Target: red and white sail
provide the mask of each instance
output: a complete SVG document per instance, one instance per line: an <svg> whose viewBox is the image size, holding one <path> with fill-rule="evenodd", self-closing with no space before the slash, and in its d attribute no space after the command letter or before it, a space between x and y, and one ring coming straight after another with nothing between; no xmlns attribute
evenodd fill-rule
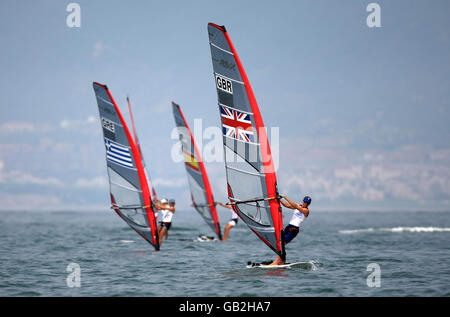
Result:
<svg viewBox="0 0 450 317"><path fill-rule="evenodd" d="M219 220L217 213L209 180L199 151L195 143L193 136L179 105L173 102L172 104L175 123L177 127L182 148L189 185L190 186L192 202L194 207L206 222L217 235L220 240L222 239Z"/></svg>
<svg viewBox="0 0 450 317"><path fill-rule="evenodd" d="M208 23L208 30L215 84L217 91L219 112L222 126L229 199L235 211L255 234L278 255L285 257L282 229L283 231L282 214L278 195L276 175L269 144L261 114L248 79L241 62L224 26Z"/></svg>
<svg viewBox="0 0 450 317"><path fill-rule="evenodd" d="M122 115L107 86L94 82L93 86L97 101L105 146L107 169L110 186L110 194L112 207L123 220L142 237L159 250L159 245L156 222L154 211L151 201L151 197L146 177L139 150L132 137Z"/></svg>

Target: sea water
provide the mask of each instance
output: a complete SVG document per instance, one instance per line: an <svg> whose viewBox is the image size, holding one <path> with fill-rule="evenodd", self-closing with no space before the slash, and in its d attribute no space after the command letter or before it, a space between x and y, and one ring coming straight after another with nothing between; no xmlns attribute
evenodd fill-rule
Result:
<svg viewBox="0 0 450 317"><path fill-rule="evenodd" d="M199 242L197 238L199 234L214 235L196 212L179 210L174 216L168 240L163 242L160 252L155 252L151 246L131 229L111 210L86 212L0 212L0 296L264 296L450 296L450 212L312 212L302 225L299 235L287 246L288 262L306 262L311 264L299 268L272 270L246 268L247 261L259 262L274 259L276 255L249 230L242 220L231 231L227 242ZM229 220L222 215L222 229Z"/></svg>

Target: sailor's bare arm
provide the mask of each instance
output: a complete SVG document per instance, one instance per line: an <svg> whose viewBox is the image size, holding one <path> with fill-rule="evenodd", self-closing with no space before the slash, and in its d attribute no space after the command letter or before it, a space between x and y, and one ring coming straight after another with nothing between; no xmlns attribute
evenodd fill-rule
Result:
<svg viewBox="0 0 450 317"><path fill-rule="evenodd" d="M232 206L230 205L228 205L218 201L215 201L215 204L217 204L223 207L228 209L232 209Z"/></svg>
<svg viewBox="0 0 450 317"><path fill-rule="evenodd" d="M309 209L298 204L289 199L287 196L282 196L288 203L288 205L283 202L283 200L280 200L285 207L292 209L296 209L303 213L306 216L304 217L308 217L309 213Z"/></svg>
<svg viewBox="0 0 450 317"><path fill-rule="evenodd" d="M157 210L161 210L161 206L158 200L154 199L153 201L153 205Z"/></svg>
<svg viewBox="0 0 450 317"><path fill-rule="evenodd" d="M283 206L290 209L296 209L295 207L291 207L293 206L288 202L286 202L281 199L280 201Z"/></svg>

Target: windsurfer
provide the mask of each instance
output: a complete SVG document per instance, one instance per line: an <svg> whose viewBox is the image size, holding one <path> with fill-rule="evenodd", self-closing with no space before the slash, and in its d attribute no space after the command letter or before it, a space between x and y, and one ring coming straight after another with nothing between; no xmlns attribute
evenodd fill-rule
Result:
<svg viewBox="0 0 450 317"><path fill-rule="evenodd" d="M231 205L226 204L216 201L215 200L215 205L219 205L225 208L230 209L231 209L232 213L231 215L231 219L226 226L224 230L224 234L221 241L223 241L223 242L227 240L229 233L229 232L238 222L238 216Z"/></svg>
<svg viewBox="0 0 450 317"><path fill-rule="evenodd" d="M301 205L290 200L287 196L283 195L280 201L283 206L287 208L295 210L292 217L290 222L284 229L284 243L286 244L292 241L296 237L299 232L299 226L305 219L309 215L309 211L308 207L311 202L311 197L305 196ZM269 265L281 265L285 264L283 259L279 255L276 260Z"/></svg>
<svg viewBox="0 0 450 317"><path fill-rule="evenodd" d="M161 210L162 216L162 221L159 222L158 234L159 238L159 245L161 245L163 236L164 236L166 241L168 237L168 232L171 226L172 218L175 212L175 200L173 199L168 200L164 198L160 201L156 201L154 204L156 208L156 209Z"/></svg>

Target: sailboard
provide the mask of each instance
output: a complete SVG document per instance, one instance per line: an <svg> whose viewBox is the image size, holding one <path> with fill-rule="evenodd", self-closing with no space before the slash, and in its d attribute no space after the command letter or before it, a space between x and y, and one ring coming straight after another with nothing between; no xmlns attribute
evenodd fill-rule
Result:
<svg viewBox="0 0 450 317"><path fill-rule="evenodd" d="M199 151L195 143L193 136L179 105L173 102L172 103L173 113L180 140L182 146L182 150L185 161L185 165L190 189L192 202L194 207L204 220L216 234L221 241L222 239L220 225L209 180Z"/></svg>
<svg viewBox="0 0 450 317"><path fill-rule="evenodd" d="M154 211L151 201L151 196L142 162L139 150L132 137L122 115L107 86L94 82L93 87L96 96L99 112L106 152L106 160L108 176L110 187L110 196L113 210L133 229L143 238L147 241L157 250L159 250L159 242L157 234L157 229Z"/></svg>
<svg viewBox="0 0 450 317"><path fill-rule="evenodd" d="M280 269L284 268L288 269L293 268L300 268L308 270L316 270L316 267L313 261L307 262L302 262L286 263L282 265L268 265L273 261L267 261L269 262L256 263L252 262L248 262L247 266L245 267L250 268L271 269Z"/></svg>
<svg viewBox="0 0 450 317"><path fill-rule="evenodd" d="M282 214L277 186L277 181L268 139L260 112L255 97L244 69L225 27L209 22L208 31L214 77L218 100L218 105L221 122L229 200L234 210L253 232L272 250L284 260L286 256L284 241Z"/></svg>
<svg viewBox="0 0 450 317"><path fill-rule="evenodd" d="M150 173L148 171L140 144L139 139L138 139L135 127L134 118L132 113L131 104L129 97L127 95L127 100L128 108L132 125L133 132L135 144L137 145L141 159L144 170L146 172L146 176L150 184L152 192L153 197L157 200L157 196L155 188L152 182L150 177Z"/></svg>

